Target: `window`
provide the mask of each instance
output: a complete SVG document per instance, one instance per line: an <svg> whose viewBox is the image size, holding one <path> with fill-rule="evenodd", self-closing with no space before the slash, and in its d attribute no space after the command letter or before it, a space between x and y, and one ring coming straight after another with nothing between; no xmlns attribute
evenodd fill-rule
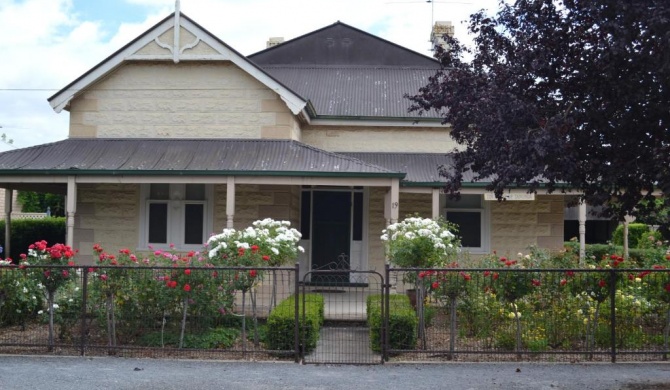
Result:
<svg viewBox="0 0 670 390"><path fill-rule="evenodd" d="M444 204L446 220L457 225L459 229L458 234L461 239L462 246L473 253L484 253L488 252L489 246L489 217L488 208L484 200L482 195L461 195L461 199L457 201L448 199L444 196Z"/></svg>
<svg viewBox="0 0 670 390"><path fill-rule="evenodd" d="M199 249L206 240L206 234L212 231L211 221L212 209L211 211L212 188L203 184L161 184L142 185L142 204L140 228L140 247L145 248L151 245L163 249L173 242L177 250L184 250Z"/></svg>

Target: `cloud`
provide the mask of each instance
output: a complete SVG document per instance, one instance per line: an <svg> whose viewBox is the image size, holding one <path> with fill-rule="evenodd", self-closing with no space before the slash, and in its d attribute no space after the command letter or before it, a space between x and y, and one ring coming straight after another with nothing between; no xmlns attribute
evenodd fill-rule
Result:
<svg viewBox="0 0 670 390"><path fill-rule="evenodd" d="M124 0L129 4L140 6L145 14L141 17L133 16L134 24L123 20L113 20L114 30L109 30L110 20L85 20L71 0L0 0L0 51L7 60L0 63L0 133L5 132L19 146L27 146L67 138L69 116L66 111L56 115L47 102L48 98L168 15L174 10L175 0ZM467 39L464 26L456 22L467 18L468 14L481 7L496 8L497 0L472 0L467 5L455 1L448 3L403 0L344 0L336 1L312 0L181 0L182 11L201 25L243 54L247 55L264 49L268 37L279 36L291 39L331 24L338 20L423 54L430 55L428 41L433 7L435 20L450 20L455 23L457 37ZM123 18L122 12L108 18Z"/></svg>

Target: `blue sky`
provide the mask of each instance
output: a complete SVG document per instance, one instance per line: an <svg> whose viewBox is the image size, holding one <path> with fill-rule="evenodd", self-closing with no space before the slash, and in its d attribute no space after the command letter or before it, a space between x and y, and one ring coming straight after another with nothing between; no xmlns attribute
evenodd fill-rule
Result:
<svg viewBox="0 0 670 390"><path fill-rule="evenodd" d="M102 25L102 30L111 36L117 31L121 23L141 23L146 17L147 7L139 4L132 4L126 1L114 0L72 0L72 8L78 17L83 20L100 21Z"/></svg>
<svg viewBox="0 0 670 390"><path fill-rule="evenodd" d="M175 6L175 0L0 0L0 52L4 53L0 66L0 131L13 140L16 147L23 147L60 140L67 138L69 117L66 110L57 115L46 101L50 96L172 12ZM263 49L268 38L272 36L282 36L288 40L341 20L346 23L418 52L429 55L429 38L432 11L434 20L448 20L453 21L458 39L469 40L461 21L477 10L483 8L495 11L498 0L436 0L434 4L420 0L181 0L181 10L201 25L243 54L247 55Z"/></svg>

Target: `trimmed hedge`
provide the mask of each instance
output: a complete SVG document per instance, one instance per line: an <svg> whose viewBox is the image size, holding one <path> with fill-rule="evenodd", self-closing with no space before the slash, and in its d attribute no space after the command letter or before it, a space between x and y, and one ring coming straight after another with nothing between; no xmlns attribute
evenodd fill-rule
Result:
<svg viewBox="0 0 670 390"><path fill-rule="evenodd" d="M390 349L398 350L409 349L415 349L417 340L418 319L415 312L410 303L409 296L398 294L389 295L389 343ZM370 331L370 346L373 351L377 352L381 352L381 332L383 321L381 310L381 294L367 296L367 321Z"/></svg>
<svg viewBox="0 0 670 390"><path fill-rule="evenodd" d="M612 254L623 255L623 246L617 246L609 244L587 244L585 247L585 254L587 258L593 258L596 262ZM636 263L632 266L642 266L652 259L653 259L658 255L658 251L654 249L631 248L629 250L629 257L631 262ZM566 248L573 248L575 256L579 254L579 246L573 246L571 242L567 242L564 244Z"/></svg>
<svg viewBox="0 0 670 390"><path fill-rule="evenodd" d="M642 237L644 233L648 232L650 229L648 225L640 223L630 223L628 229L628 234L629 248L638 248L640 238ZM619 224L613 233L612 238L612 243L618 246L623 246L623 230L624 226L623 224Z"/></svg>
<svg viewBox="0 0 670 390"><path fill-rule="evenodd" d="M295 296L291 296L278 304L272 311L268 317L267 322L267 333L266 340L268 349L281 351L294 350L295 303ZM305 341L303 347L304 354L315 348L319 337L320 329L324 321L324 299L322 295L318 294L305 294L305 315L303 321L303 302L302 295L299 295L299 318L300 328L304 332L302 337Z"/></svg>
<svg viewBox="0 0 670 390"><path fill-rule="evenodd" d="M16 261L19 259L19 255L28 251L28 246L37 241L44 240L51 244L65 242L66 228L65 217L50 217L42 219L17 219L11 221L11 254L2 253L1 257L10 257ZM0 223L0 244L4 249L5 245L5 222L3 219Z"/></svg>

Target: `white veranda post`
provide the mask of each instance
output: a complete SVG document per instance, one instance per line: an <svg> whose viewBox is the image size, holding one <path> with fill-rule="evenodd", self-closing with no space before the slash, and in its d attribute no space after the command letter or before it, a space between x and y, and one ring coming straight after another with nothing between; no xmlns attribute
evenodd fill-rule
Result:
<svg viewBox="0 0 670 390"><path fill-rule="evenodd" d="M586 220L586 202L582 201L579 205L579 213L578 217L579 229L579 241L580 245L579 252L579 261L581 267L585 264L585 242L586 226L585 228Z"/></svg>
<svg viewBox="0 0 670 390"><path fill-rule="evenodd" d="M77 199L77 188L74 176L69 176L67 183L66 208L66 218L67 216L66 225L66 244L71 247L73 247L74 241L74 232L75 218Z"/></svg>
<svg viewBox="0 0 670 390"><path fill-rule="evenodd" d="M13 198L13 189L6 189L5 192L5 239L4 256L5 258L10 257L11 237L11 218Z"/></svg>
<svg viewBox="0 0 670 390"><path fill-rule="evenodd" d="M235 191L236 193L235 185L235 181L233 176L229 176L227 180L227 185L226 190L227 188L226 201L226 212L227 218L226 227L230 229L234 227L235 202Z"/></svg>

